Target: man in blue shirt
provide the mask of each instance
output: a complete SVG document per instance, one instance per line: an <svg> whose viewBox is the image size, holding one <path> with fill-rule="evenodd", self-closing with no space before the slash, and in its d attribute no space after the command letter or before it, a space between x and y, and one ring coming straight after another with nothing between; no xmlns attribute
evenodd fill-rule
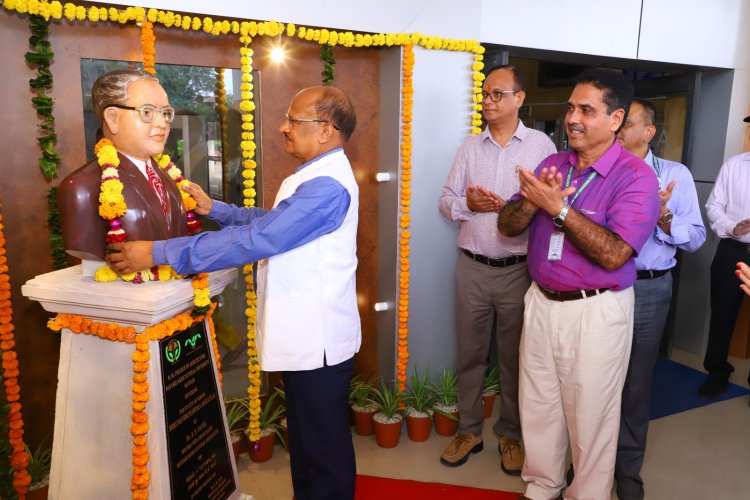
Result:
<svg viewBox="0 0 750 500"><path fill-rule="evenodd" d="M672 292L672 268L676 263L675 256L677 249L693 253L705 242L706 234L700 213L697 194L692 176L685 165L655 157L648 146L656 131L654 124L656 113L654 106L647 100L634 98L628 116L618 135L618 140L630 152L652 166L659 182L661 209L657 226L636 259L637 280L634 286L635 298L633 342L628 370L622 396L620 429L615 472L618 496L622 500L643 499L644 491L640 471L643 463L649 420L649 404L652 377L658 354L660 342L668 315Z"/></svg>
<svg viewBox="0 0 750 500"><path fill-rule="evenodd" d="M303 90L293 99L280 130L283 135L285 151L301 161L302 165L281 184L273 209L242 208L211 199L194 183L185 189L198 201L197 212L217 221L222 227L220 231L202 233L196 236L151 242L139 241L110 245L109 265L122 274L169 263L181 275L234 267L257 261L258 317L257 340L261 370L282 372L286 395L291 470L295 495L297 499L353 498L356 470L348 416L348 396L354 356L361 344L361 329L356 297L355 273L357 265L356 242L358 215L358 188L343 146L355 129L356 119L350 100L339 90L331 87L314 87Z"/></svg>

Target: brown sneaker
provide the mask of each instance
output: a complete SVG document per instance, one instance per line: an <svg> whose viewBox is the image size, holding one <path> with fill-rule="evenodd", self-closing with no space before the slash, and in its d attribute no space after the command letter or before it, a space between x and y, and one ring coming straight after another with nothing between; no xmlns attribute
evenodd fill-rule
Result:
<svg viewBox="0 0 750 500"><path fill-rule="evenodd" d="M468 459L469 454L481 452L483 448L483 443L481 437L473 435L471 432L464 434L457 434L441 455L440 462L445 465L453 467L459 466L465 463Z"/></svg>
<svg viewBox="0 0 750 500"><path fill-rule="evenodd" d="M520 476L525 456L522 446L519 441L501 436L499 439L498 450L501 455L501 468L506 474L514 476Z"/></svg>

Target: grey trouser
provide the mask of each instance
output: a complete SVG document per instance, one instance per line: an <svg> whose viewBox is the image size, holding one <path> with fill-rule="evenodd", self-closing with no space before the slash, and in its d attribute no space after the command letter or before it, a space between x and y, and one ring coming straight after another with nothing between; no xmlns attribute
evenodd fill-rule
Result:
<svg viewBox="0 0 750 500"><path fill-rule="evenodd" d="M496 435L521 440L521 432L518 402L518 381L519 347L523 323L524 296L531 283L525 262L502 268L494 268L477 262L460 253L456 265L456 330L458 357L458 404L460 416L459 433L470 432L481 437L483 424L482 386L487 367L494 319L496 326L496 344L501 391L499 396L500 416L493 428Z"/></svg>

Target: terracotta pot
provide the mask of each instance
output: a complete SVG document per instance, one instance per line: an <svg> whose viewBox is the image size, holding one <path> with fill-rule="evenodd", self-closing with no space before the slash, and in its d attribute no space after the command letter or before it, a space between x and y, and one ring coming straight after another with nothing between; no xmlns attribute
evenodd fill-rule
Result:
<svg viewBox="0 0 750 500"><path fill-rule="evenodd" d="M33 490L31 489L28 490L25 498L28 500L47 500L48 496L49 486L48 482L42 486Z"/></svg>
<svg viewBox="0 0 750 500"><path fill-rule="evenodd" d="M495 392L490 394L483 394L482 396L484 404L484 413L483 415L485 419L491 417L493 410L494 403L496 398Z"/></svg>
<svg viewBox="0 0 750 500"><path fill-rule="evenodd" d="M372 417L377 411L375 408L364 411L360 411L352 408L352 412L354 417L354 430L359 435L366 436L374 434L374 429Z"/></svg>
<svg viewBox="0 0 750 500"><path fill-rule="evenodd" d="M458 420L453 420L443 415L436 412L434 415L435 425L435 430L438 435L445 436L454 436L458 428ZM458 419L458 412L451 412Z"/></svg>
<svg viewBox="0 0 750 500"><path fill-rule="evenodd" d="M417 442L422 442L427 440L431 434L432 424L432 419L429 417L423 417L407 415L406 419L407 423L407 431L410 440Z"/></svg>
<svg viewBox="0 0 750 500"><path fill-rule="evenodd" d="M260 445L256 451L253 451L252 447L252 443L250 443L250 448L249 455L252 462L264 462L270 460L272 457L276 439L275 433L274 433L261 437L259 441Z"/></svg>
<svg viewBox="0 0 750 500"><path fill-rule="evenodd" d="M397 446L400 437L402 425L402 419L397 422L391 423L381 423L374 420L374 430L377 444L381 447L386 448L393 448Z"/></svg>

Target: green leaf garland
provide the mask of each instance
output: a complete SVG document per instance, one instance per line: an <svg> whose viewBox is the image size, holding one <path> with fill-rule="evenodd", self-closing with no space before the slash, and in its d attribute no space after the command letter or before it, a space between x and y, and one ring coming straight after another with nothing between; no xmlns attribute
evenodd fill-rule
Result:
<svg viewBox="0 0 750 500"><path fill-rule="evenodd" d="M324 44L321 47L321 55L320 57L324 64L324 69L322 72L322 77L323 85L328 86L332 86L334 82L335 64L335 59L332 45Z"/></svg>
<svg viewBox="0 0 750 500"><path fill-rule="evenodd" d="M40 116L44 118L40 125L43 134L37 139L40 145L42 154L39 160L39 164L45 178L50 181L56 176L61 157L54 148L57 142L53 113L53 99L47 95L47 91L52 87L53 79L49 67L54 55L50 43L47 39L48 35L48 22L40 15L30 15L29 20L31 35L29 42L33 51L25 53L25 61L32 67L36 67L36 78L30 79L29 84L36 94L32 99L32 103Z"/></svg>

